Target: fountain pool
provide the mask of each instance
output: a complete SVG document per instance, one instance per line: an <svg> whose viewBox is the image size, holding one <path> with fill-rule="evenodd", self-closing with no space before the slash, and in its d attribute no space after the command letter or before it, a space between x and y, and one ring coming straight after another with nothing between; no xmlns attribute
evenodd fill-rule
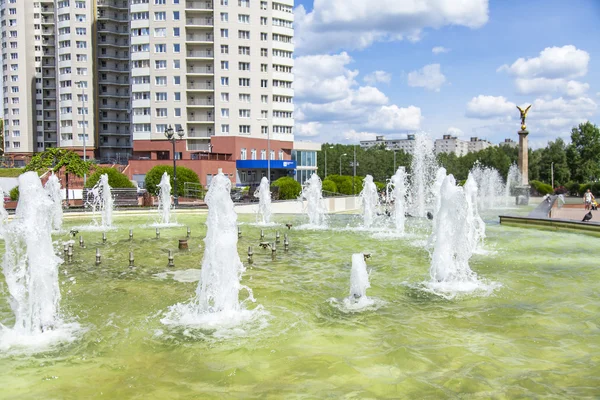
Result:
<svg viewBox="0 0 600 400"><path fill-rule="evenodd" d="M252 287L257 302L270 314L262 327L240 325L229 337L216 336L208 329L172 329L160 322L170 305L187 301L197 287L204 247L206 213L199 210L197 215L179 214L180 228L161 229L160 239L155 239L154 228L142 228L139 216L114 215L115 231L107 232L107 242L103 245L101 232L82 232L87 248L76 247L73 262L60 265L61 312L87 330L76 341L36 354L0 353L2 397L13 398L204 398L312 398L442 398L466 396L490 398L541 397L576 398L597 396L600 385L599 308L597 238L587 236L498 226L495 215L485 214L487 255L473 254L469 266L480 276L503 285L488 296L463 296L449 300L421 290L429 277L430 258L422 246L430 232L430 225L421 219L407 218L406 228L412 239L376 240L367 232L340 228L357 223L353 215L330 215L328 230L288 230L290 251L278 251L274 261L270 251L257 247L261 228L266 239L273 242L277 228L252 227L255 215L239 215L243 235L237 249L243 262L247 246L254 246L254 261L243 274L241 283ZM371 252L368 296L385 302L377 309L345 314L327 300L347 297L352 265L352 253ZM9 325L15 320L8 303L6 285L0 285L0 322ZM306 220L304 215L274 215L274 223L300 225ZM190 251L178 252L177 240L186 236L186 225L191 227ZM66 217L63 231L88 221ZM167 250L175 250L175 268L167 268ZM128 251L135 252L135 268L128 268ZM96 247L102 252L102 265L94 265ZM52 235L56 242L70 239L68 233ZM128 228L134 228L134 239L129 241Z"/></svg>

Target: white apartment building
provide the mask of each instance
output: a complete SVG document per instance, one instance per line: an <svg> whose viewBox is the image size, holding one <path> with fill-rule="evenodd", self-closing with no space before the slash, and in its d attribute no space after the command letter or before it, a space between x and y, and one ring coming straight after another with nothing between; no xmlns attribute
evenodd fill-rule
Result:
<svg viewBox="0 0 600 400"><path fill-rule="evenodd" d="M477 137L471 137L469 142L468 143L469 152L477 152L486 149L486 148L494 146L492 143L484 139L481 139Z"/></svg>
<svg viewBox="0 0 600 400"><path fill-rule="evenodd" d="M172 158L172 147L163 134L169 126L183 131L185 140L177 143L176 157L189 157L196 152L232 153L234 159L243 158L243 149L263 160L290 159L293 145L293 50L293 0L43 0L30 2L22 0L0 0L3 46L5 141L7 153L29 154L54 146L73 148L82 153L85 139L87 153L103 159L127 158L131 154L150 159ZM243 138L243 148L229 140L219 142L216 138ZM272 146L267 156L268 141Z"/></svg>
<svg viewBox="0 0 600 400"><path fill-rule="evenodd" d="M436 155L443 153L450 154L448 153L453 153L457 156L462 156L466 155L469 151L469 142L461 140L454 136L448 135L443 135L442 139L435 139L434 150Z"/></svg>
<svg viewBox="0 0 600 400"><path fill-rule="evenodd" d="M361 148L366 149L376 146L383 145L386 149L391 150L402 150L409 154L413 154L415 143L415 134L408 134L406 139L396 139L386 140L384 136L376 136L376 140L360 141Z"/></svg>

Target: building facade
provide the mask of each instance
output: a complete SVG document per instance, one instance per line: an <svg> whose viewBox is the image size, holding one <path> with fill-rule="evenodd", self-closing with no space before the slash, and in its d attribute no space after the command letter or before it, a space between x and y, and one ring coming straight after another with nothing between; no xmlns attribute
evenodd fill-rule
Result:
<svg viewBox="0 0 600 400"><path fill-rule="evenodd" d="M6 153L30 155L50 147L66 147L88 155L107 161L122 161L131 158L144 160L182 158L199 159L203 153L231 154L232 160L244 161L242 149L246 149L246 159L251 161L254 148L257 160L291 160L294 136L293 71L294 32L293 0L44 0L29 2L18 0L0 0L3 51L5 136ZM185 133L176 153L172 155L172 144L165 139L165 132L170 125ZM276 168L271 170L273 179L287 171ZM226 136L229 148L223 148L223 141L212 140Z"/></svg>
<svg viewBox="0 0 600 400"><path fill-rule="evenodd" d="M448 153L453 153L457 156L462 156L466 155L469 151L469 142L461 140L454 136L448 135L443 135L442 139L435 139L434 150L436 155L443 153L450 154Z"/></svg>
<svg viewBox="0 0 600 400"><path fill-rule="evenodd" d="M409 154L413 154L415 143L415 134L408 134L405 139L396 139L386 140L384 136L376 136L376 140L360 141L361 148L366 149L377 146L383 145L386 149L391 150L402 150Z"/></svg>
<svg viewBox="0 0 600 400"><path fill-rule="evenodd" d="M494 146L492 143L484 139L481 139L477 137L471 137L469 142L468 143L468 151L471 152L477 152L483 150L487 149L486 148Z"/></svg>

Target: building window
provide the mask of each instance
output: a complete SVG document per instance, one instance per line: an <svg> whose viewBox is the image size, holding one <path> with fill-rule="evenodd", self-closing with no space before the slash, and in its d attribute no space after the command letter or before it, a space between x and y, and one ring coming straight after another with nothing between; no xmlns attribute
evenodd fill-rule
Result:
<svg viewBox="0 0 600 400"><path fill-rule="evenodd" d="M250 85L250 79L248 78L239 78L239 86L242 87L249 87Z"/></svg>
<svg viewBox="0 0 600 400"><path fill-rule="evenodd" d="M229 102L229 93L221 93L221 101L224 102Z"/></svg>
<svg viewBox="0 0 600 400"><path fill-rule="evenodd" d="M256 149L252 149L251 152L251 158L252 160L256 160L257 153Z"/></svg>
<svg viewBox="0 0 600 400"><path fill-rule="evenodd" d="M223 38L228 38L228 29L222 29L220 31L222 39Z"/></svg>
<svg viewBox="0 0 600 400"><path fill-rule="evenodd" d="M279 157L278 158L279 160L283 160L284 158L284 152L281 150L279 150L278 155Z"/></svg>
<svg viewBox="0 0 600 400"><path fill-rule="evenodd" d="M180 37L180 29L179 27L175 27L174 29L173 27L173 36L176 37Z"/></svg>
<svg viewBox="0 0 600 400"><path fill-rule="evenodd" d="M246 160L247 158L247 150L246 148L242 148L241 150L240 159L242 160Z"/></svg>
<svg viewBox="0 0 600 400"><path fill-rule="evenodd" d="M178 11L173 11L173 20L180 20L180 12Z"/></svg>
<svg viewBox="0 0 600 400"><path fill-rule="evenodd" d="M266 160L266 150L262 149L264 150L261 150L261 160Z"/></svg>
<svg viewBox="0 0 600 400"><path fill-rule="evenodd" d="M250 15L243 14L239 14L238 17L238 22L240 23L244 23L249 24L250 22Z"/></svg>
<svg viewBox="0 0 600 400"><path fill-rule="evenodd" d="M228 14L227 12L223 12L221 13L220 14L220 18L222 22L228 22Z"/></svg>
<svg viewBox="0 0 600 400"><path fill-rule="evenodd" d="M221 127L221 133L224 134L228 134L229 132L229 125L227 124L222 124Z"/></svg>
<svg viewBox="0 0 600 400"><path fill-rule="evenodd" d="M238 38L240 39L249 40L250 38L250 31L240 30L238 32Z"/></svg>
<svg viewBox="0 0 600 400"><path fill-rule="evenodd" d="M248 109L240 109L239 112L239 117L242 118L250 118L250 110Z"/></svg>
<svg viewBox="0 0 600 400"><path fill-rule="evenodd" d="M250 134L251 132L250 125L239 125L239 133L242 134Z"/></svg>
<svg viewBox="0 0 600 400"><path fill-rule="evenodd" d="M222 108L221 111L221 117L225 118L229 118L229 109L227 108Z"/></svg>
<svg viewBox="0 0 600 400"><path fill-rule="evenodd" d="M221 61L221 70L228 70L229 68L229 62L227 61Z"/></svg>
<svg viewBox="0 0 600 400"><path fill-rule="evenodd" d="M229 46L227 45L221 45L221 54L229 54Z"/></svg>

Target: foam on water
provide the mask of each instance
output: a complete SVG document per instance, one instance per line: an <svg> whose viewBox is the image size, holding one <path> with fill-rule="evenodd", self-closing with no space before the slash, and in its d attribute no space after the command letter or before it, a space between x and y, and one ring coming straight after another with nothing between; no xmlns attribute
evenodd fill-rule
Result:
<svg viewBox="0 0 600 400"><path fill-rule="evenodd" d="M237 215L234 210L234 204L230 197L231 181L220 172L212 180L205 200L209 208L206 222L207 228L200 280L196 292L196 296L187 303L180 303L170 307L161 321L165 325L213 330L215 335L235 335L239 326L256 322L260 327L265 312L262 307L258 306L251 310L246 307L256 301L250 288L241 284L241 278L245 268L240 260L237 250ZM245 300L239 300L240 291L248 292ZM247 330L239 328L240 334Z"/></svg>
<svg viewBox="0 0 600 400"><path fill-rule="evenodd" d="M270 185L269 181L267 177L262 177L261 181L259 186L254 193L254 197L259 199L259 204L257 212L257 224L267 225L271 223L271 216L272 212L271 207L271 194Z"/></svg>
<svg viewBox="0 0 600 400"><path fill-rule="evenodd" d="M8 224L4 232L5 240L5 252L2 265L10 299L10 304L16 320L12 328L0 324L0 350L4 352L35 352L47 350L58 344L75 340L80 327L77 323L65 323L60 312L60 304L61 296L58 278L58 267L62 260L54 252L51 235L52 226L51 222L53 203L44 190L40 180L35 172L26 172L18 177L20 197L16 212L15 219Z"/></svg>

